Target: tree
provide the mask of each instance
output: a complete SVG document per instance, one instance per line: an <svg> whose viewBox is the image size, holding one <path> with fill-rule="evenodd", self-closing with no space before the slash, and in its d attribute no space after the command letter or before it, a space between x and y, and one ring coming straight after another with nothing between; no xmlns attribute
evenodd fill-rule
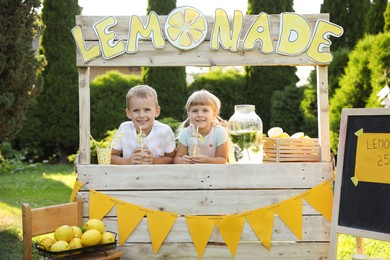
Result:
<svg viewBox="0 0 390 260"><path fill-rule="evenodd" d="M246 85L245 77L236 70L230 69L225 71L219 68L220 69L211 70L209 73L203 74L197 78L195 80L189 87L189 90L191 93L197 90L204 89L208 90L215 95L220 99L222 104L221 107L220 115L223 119L227 120L233 115L234 111L234 106L237 104L241 104L245 101L242 95Z"/></svg>
<svg viewBox="0 0 390 260"><path fill-rule="evenodd" d="M142 84L140 76L129 75L125 75L115 71L111 71L95 78L90 84L91 106L91 133L95 139L100 140L106 136L107 131L115 129L124 121L128 120L125 112L126 104L126 95L130 87Z"/></svg>
<svg viewBox="0 0 390 260"><path fill-rule="evenodd" d="M34 97L41 91L43 83L40 73L44 65L44 60L41 56L37 56L33 49L33 40L37 38L40 32L39 19L36 8L40 7L40 0L31 0L19 1L15 0L13 1L1 1L0 6L0 26L1 30L0 45L0 143L8 138L13 138L22 128L26 112Z"/></svg>
<svg viewBox="0 0 390 260"><path fill-rule="evenodd" d="M388 72L390 67L390 32L376 35L369 35L359 41L354 50L350 53L348 65L345 70L345 74L340 78L340 87L330 101L330 107L331 147L333 151L337 151L339 127L341 116L341 112L343 108L353 108L376 107L380 107L376 94L382 89L389 80L389 76Z"/></svg>
<svg viewBox="0 0 390 260"><path fill-rule="evenodd" d="M384 13L384 32L389 32L390 30L390 2L388 2L387 5L386 9Z"/></svg>
<svg viewBox="0 0 390 260"><path fill-rule="evenodd" d="M247 81L247 85L245 91L245 102L249 104L254 104L256 107L256 112L261 118L263 122L263 129L266 130L272 127L271 122L271 98L274 91L283 90L285 86L295 84L299 80L295 73L296 73L296 67L279 67L272 66L268 67L245 67ZM284 12L293 11L293 0L280 0L276 1L270 0L248 0L248 14L258 14L262 11L272 14Z"/></svg>
<svg viewBox="0 0 390 260"><path fill-rule="evenodd" d="M48 0L43 1L42 18L45 28L43 32L40 52L46 57L48 64L43 73L45 87L32 108L28 122L23 129L19 142L19 146L28 145L32 142L38 147L43 150L43 157L47 158L53 155L58 156L61 161L65 161L67 155L77 152L79 138L78 137L79 126L78 121L78 74L76 64L76 46L70 32L74 26L75 20L75 15L80 14L80 8L77 0L64 1Z"/></svg>
<svg viewBox="0 0 390 260"><path fill-rule="evenodd" d="M186 74L185 67L144 67L143 72L143 81L152 87L157 91L159 102L161 109L160 118L168 117L172 117L180 121L182 117L182 109L186 103L187 93ZM148 5L147 12L154 11L160 15L167 15L172 10L176 8L176 0L158 1L160 0L148 0Z"/></svg>
<svg viewBox="0 0 390 260"><path fill-rule="evenodd" d="M300 108L300 102L302 99L303 93L303 89L298 87L294 84L286 86L282 91L279 90L274 92L272 97L271 114L271 126L282 126L283 130L291 135L296 132L300 132L303 131L302 127L304 120L303 113Z"/></svg>
<svg viewBox="0 0 390 260"><path fill-rule="evenodd" d="M322 4L320 9L321 13L330 13L330 21L343 27L344 33L342 37L336 38L332 40L331 50L337 50L342 47L348 47L351 49L354 47L358 40L362 38L364 35L365 24L366 18L368 12L363 10L370 10L370 0L324 0L323 4Z"/></svg>
<svg viewBox="0 0 390 260"><path fill-rule="evenodd" d="M365 32L369 34L376 34L380 33L384 31L384 23L385 25L384 16L384 12L385 12L388 1L389 0L373 0L371 4L371 6L367 16L367 20L365 24Z"/></svg>

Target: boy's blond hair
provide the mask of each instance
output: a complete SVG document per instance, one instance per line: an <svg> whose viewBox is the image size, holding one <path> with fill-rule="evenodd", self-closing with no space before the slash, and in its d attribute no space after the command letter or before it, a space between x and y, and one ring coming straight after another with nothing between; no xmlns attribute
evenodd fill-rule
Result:
<svg viewBox="0 0 390 260"><path fill-rule="evenodd" d="M156 105L157 108L159 106L158 102L158 98L157 93L153 88L147 85L138 85L133 87L128 91L128 92L126 96L126 105L129 110L130 108L130 101L132 97L136 97L145 98L150 97L154 98Z"/></svg>

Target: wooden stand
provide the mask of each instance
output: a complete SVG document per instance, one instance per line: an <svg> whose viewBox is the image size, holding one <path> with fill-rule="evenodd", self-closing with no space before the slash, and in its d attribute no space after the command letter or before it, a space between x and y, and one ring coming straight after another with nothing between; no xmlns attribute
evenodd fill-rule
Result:
<svg viewBox="0 0 390 260"><path fill-rule="evenodd" d="M275 203L309 189L322 182L333 177L333 166L330 153L328 87L328 73L326 64L320 65L309 59L304 53L296 56L285 56L275 53L265 55L257 49L232 52L222 49L216 51L209 48L210 34L205 41L194 50L182 51L168 44L162 50L153 48L150 39L139 39L139 48L137 53L121 55L109 60L99 57L85 64L78 51L77 56L77 65L79 69L80 137L80 160L77 166L78 178L85 184L79 194L88 202L90 189L101 192L127 202L159 210L200 215L205 214L216 215L237 213ZM113 166L90 165L90 148L88 132L90 128L90 112L89 67L106 67L109 66L317 66L317 74L319 150L319 162L311 163L274 163L246 165L190 165ZM304 240L299 242L278 217L275 223L274 234L271 251L267 251L250 228L246 224L237 253L237 259L275 259L283 257L287 259L325 259L328 254L330 223L306 203L303 210ZM170 233L159 251L158 256L154 256L147 228L147 223L144 218L122 248L125 260L136 256L142 258L162 257L172 259L198 259L183 216L181 216ZM88 48L94 45L99 45L99 41L93 29L93 25L105 17L76 16L76 25L81 27ZM232 257L219 234L213 233L205 252L204 258L212 259ZM114 27L116 39L124 42L128 41L129 17L116 17L117 23ZM273 42L276 47L278 38L280 15L270 15ZM116 209L112 209L104 218L105 223L114 231L117 227ZM317 19L329 20L329 14L304 15L313 29ZM257 16L245 14L242 31L247 31ZM84 203L84 218L88 218L89 204ZM161 29L167 16L159 16ZM213 17L207 17L211 27ZM147 21L149 17L140 17L142 21Z"/></svg>

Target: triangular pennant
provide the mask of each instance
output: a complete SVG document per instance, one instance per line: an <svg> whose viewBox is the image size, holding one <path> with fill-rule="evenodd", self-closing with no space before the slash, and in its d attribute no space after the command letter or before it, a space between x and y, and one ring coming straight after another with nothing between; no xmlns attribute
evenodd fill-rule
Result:
<svg viewBox="0 0 390 260"><path fill-rule="evenodd" d="M254 231L258 238L263 244L265 248L269 251L271 246L271 241L273 229L274 219L274 211L269 209L263 208L259 208L261 209L256 209L245 213L245 217L248 222Z"/></svg>
<svg viewBox="0 0 390 260"><path fill-rule="evenodd" d="M222 236L232 255L233 256L235 256L237 247L240 240L243 227L245 220L244 216L239 216L235 214L231 215L229 215L223 216L215 220L217 226Z"/></svg>
<svg viewBox="0 0 390 260"><path fill-rule="evenodd" d="M123 202L117 202L117 212L118 222L119 240L121 247L123 244L134 230L143 218L145 215L145 211L144 211L138 206Z"/></svg>
<svg viewBox="0 0 390 260"><path fill-rule="evenodd" d="M359 181L358 178L356 178L355 176L350 178L353 183L355 187L357 186Z"/></svg>
<svg viewBox="0 0 390 260"><path fill-rule="evenodd" d="M302 240L302 198L301 196L299 197L291 198L287 200L280 202L277 207L274 208L275 212L278 214L281 219L298 238L300 240Z"/></svg>
<svg viewBox="0 0 390 260"><path fill-rule="evenodd" d="M89 204L90 202L89 209L89 218L92 219L92 218L97 219L101 219L116 205L117 201L111 197L102 193L98 192L94 190L90 190L90 199Z"/></svg>
<svg viewBox="0 0 390 260"><path fill-rule="evenodd" d="M151 210L146 212L149 230L150 235L154 252L156 255L158 251L172 227L175 222L178 215L179 214L159 211L155 211Z"/></svg>
<svg viewBox="0 0 390 260"><path fill-rule="evenodd" d="M333 196L332 185L331 180L330 180L314 187L310 190L304 195L304 199L314 208L324 216L327 220L331 221L332 213Z"/></svg>
<svg viewBox="0 0 390 260"><path fill-rule="evenodd" d="M186 215L185 217L190 234L196 250L199 258L202 258L205 249L212 233L215 225L215 221L209 216L192 216Z"/></svg>
<svg viewBox="0 0 390 260"><path fill-rule="evenodd" d="M79 181L76 180L70 197L70 202L73 202L75 198L77 193L81 188L83 186L83 182Z"/></svg>

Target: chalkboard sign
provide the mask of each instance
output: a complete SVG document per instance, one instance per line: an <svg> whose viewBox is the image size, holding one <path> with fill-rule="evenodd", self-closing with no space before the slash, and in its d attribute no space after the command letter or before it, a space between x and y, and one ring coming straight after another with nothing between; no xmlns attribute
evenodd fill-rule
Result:
<svg viewBox="0 0 390 260"><path fill-rule="evenodd" d="M340 125L340 135L338 151L336 180L334 192L334 198L332 220L331 239L331 243L337 243L337 233L340 233L386 241L390 241L390 109L343 109Z"/></svg>

